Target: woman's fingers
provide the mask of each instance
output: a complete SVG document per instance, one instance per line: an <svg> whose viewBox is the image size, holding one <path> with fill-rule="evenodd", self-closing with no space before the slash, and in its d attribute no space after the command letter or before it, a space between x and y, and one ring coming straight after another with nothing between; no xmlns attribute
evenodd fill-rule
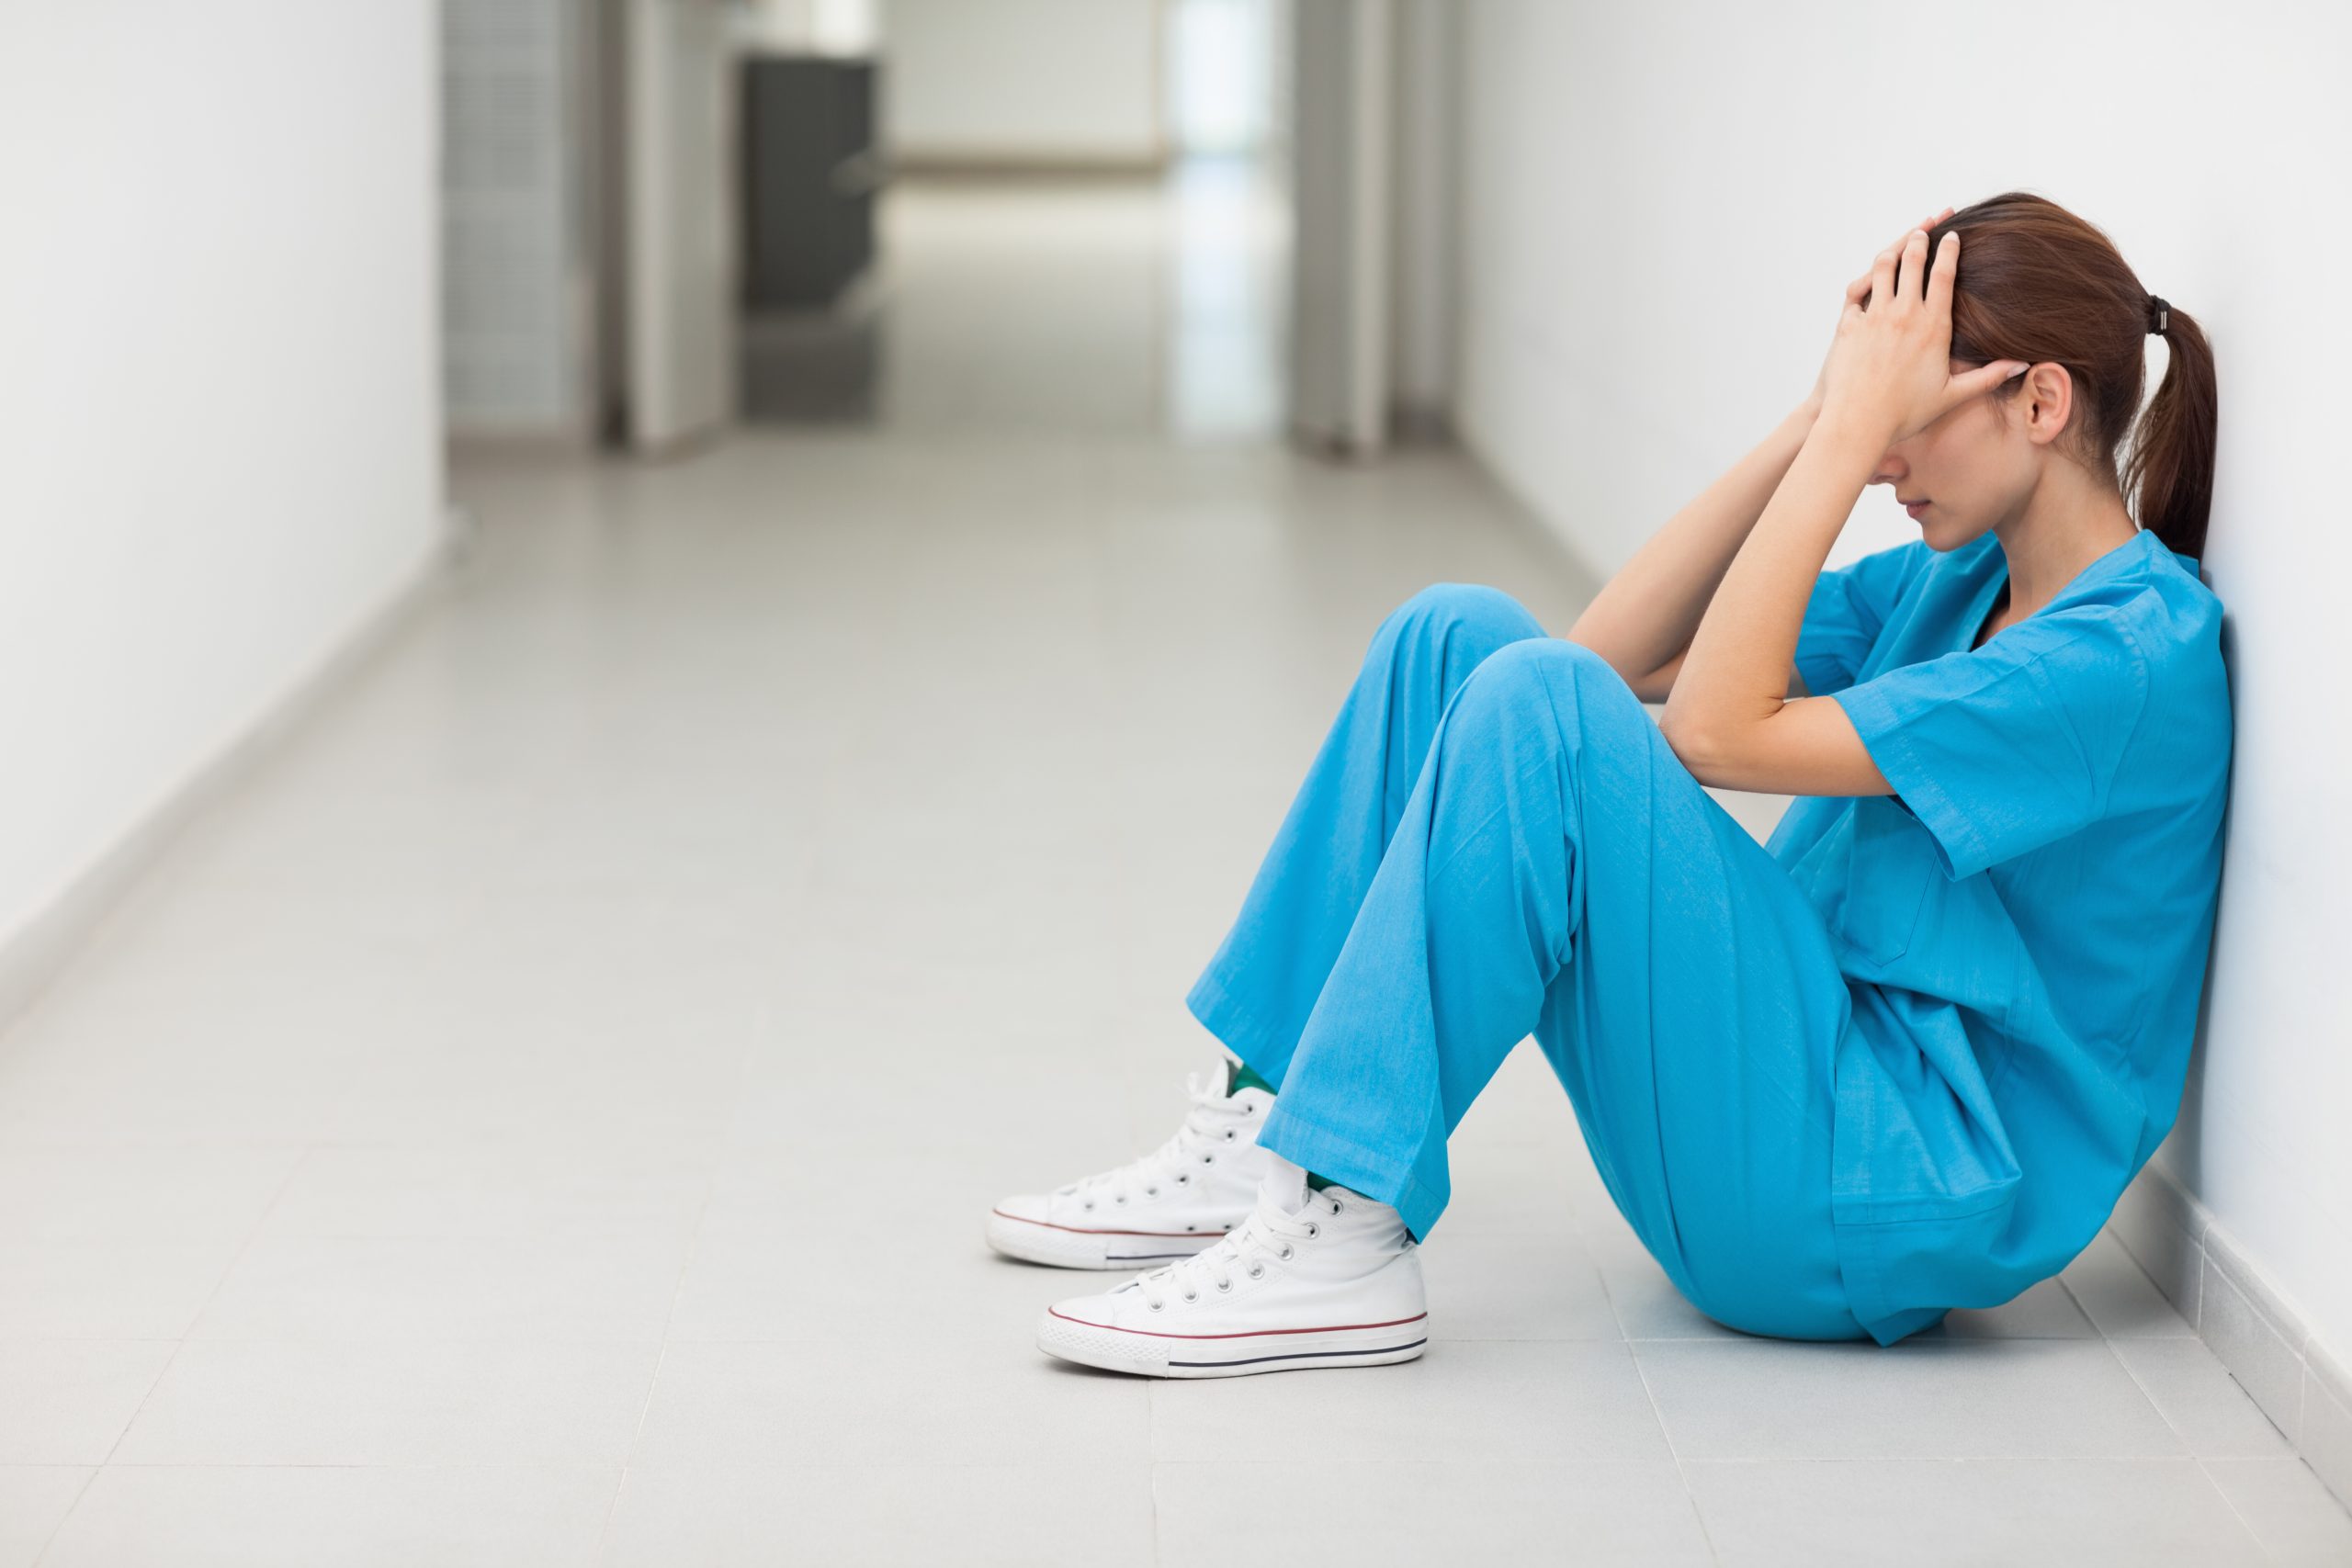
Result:
<svg viewBox="0 0 2352 1568"><path fill-rule="evenodd" d="M1872 285L1871 300L1874 305L1882 305L1895 298L1896 271L1898 251L1895 246L1880 252L1874 261L1871 275Z"/></svg>
<svg viewBox="0 0 2352 1568"><path fill-rule="evenodd" d="M1948 384L1949 406L1955 406L1970 398L1989 391L2031 367L2026 362L2001 360L1951 377Z"/></svg>
<svg viewBox="0 0 2352 1568"><path fill-rule="evenodd" d="M1950 316L1960 249L1960 239L1956 231L1947 232L1937 245L1927 284L1926 299L1931 312L1947 320Z"/></svg>
<svg viewBox="0 0 2352 1568"><path fill-rule="evenodd" d="M1928 260L1928 241L1924 231L1915 230L1906 234L1899 259L1895 291L1905 299L1917 302L1924 300L1926 292L1925 280Z"/></svg>
<svg viewBox="0 0 2352 1568"><path fill-rule="evenodd" d="M1949 205L1921 223L1916 231L1907 231L1894 240L1880 256L1882 261L1893 256L1899 262L1903 249L1912 232L1925 232L1951 216L1957 209ZM1874 292L1876 270L1874 265L1872 272L1867 273L1849 285L1844 297L1849 305L1864 305ZM1892 298L1893 286L1891 277L1888 288L1877 290L1882 298ZM1912 291L1915 297L1919 291L1915 288Z"/></svg>

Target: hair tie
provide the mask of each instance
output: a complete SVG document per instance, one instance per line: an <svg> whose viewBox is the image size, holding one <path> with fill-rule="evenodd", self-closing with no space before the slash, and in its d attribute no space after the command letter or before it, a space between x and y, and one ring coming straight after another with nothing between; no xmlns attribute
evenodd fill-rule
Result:
<svg viewBox="0 0 2352 1568"><path fill-rule="evenodd" d="M2150 325L2149 331L2160 335L2165 334L2168 331L2169 312L2169 303L2161 297L2151 294L2148 299L2148 307Z"/></svg>

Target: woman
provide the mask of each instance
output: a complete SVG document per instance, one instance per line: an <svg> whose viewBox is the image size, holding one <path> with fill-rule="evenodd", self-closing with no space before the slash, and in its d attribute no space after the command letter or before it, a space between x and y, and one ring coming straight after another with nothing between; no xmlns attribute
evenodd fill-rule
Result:
<svg viewBox="0 0 2352 1568"><path fill-rule="evenodd" d="M1046 1313L1038 1343L1060 1358L1157 1376L1209 1376L1413 1359L1429 1336L1417 1250L1449 1201L1445 1139L1509 1051L1532 1031L1566 1087L1606 1189L1678 1288L1720 1323L1763 1336L1896 1342L1960 1306L1993 1306L2057 1271L2089 1242L2175 1120L2214 915L2233 731L2215 596L2199 581L2216 432L2213 364L2199 326L2143 288L2101 232L2047 200L2012 192L1910 231L1849 288L1827 358L1806 402L1645 545L1560 641L1496 590L1440 584L1387 618L1229 933L1187 1001L1238 1058L1159 1152L1047 1195L1006 1200L989 1218L998 1249L1050 1264L1151 1270ZM1922 537L1826 573L1821 565L1865 483L1892 484ZM1702 791L1702 784L1800 796L1760 847ZM2169 348L2165 376L2118 469L2153 331Z"/></svg>

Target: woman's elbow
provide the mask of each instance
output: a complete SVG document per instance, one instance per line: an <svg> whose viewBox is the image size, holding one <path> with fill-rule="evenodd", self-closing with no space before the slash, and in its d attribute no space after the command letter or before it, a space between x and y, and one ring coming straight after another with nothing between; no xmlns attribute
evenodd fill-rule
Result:
<svg viewBox="0 0 2352 1568"><path fill-rule="evenodd" d="M1703 784L1713 782L1720 753L1710 734L1685 713L1679 713L1670 705L1658 719L1661 734L1667 744L1688 771Z"/></svg>

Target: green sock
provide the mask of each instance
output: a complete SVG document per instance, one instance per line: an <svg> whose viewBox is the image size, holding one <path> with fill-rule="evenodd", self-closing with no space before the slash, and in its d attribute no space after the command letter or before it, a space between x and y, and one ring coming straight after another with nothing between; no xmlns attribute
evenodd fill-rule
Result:
<svg viewBox="0 0 2352 1568"><path fill-rule="evenodd" d="M1278 1094L1277 1088L1249 1066L1237 1060L1228 1065L1228 1079L1227 1090L1228 1096L1245 1089L1257 1089ZM1342 1184L1310 1171L1306 1178L1311 1190L1319 1191L1329 1187Z"/></svg>
<svg viewBox="0 0 2352 1568"><path fill-rule="evenodd" d="M1261 1089L1271 1094L1279 1093L1276 1086L1266 1079L1245 1063L1237 1060L1228 1066L1227 1095L1250 1089Z"/></svg>

